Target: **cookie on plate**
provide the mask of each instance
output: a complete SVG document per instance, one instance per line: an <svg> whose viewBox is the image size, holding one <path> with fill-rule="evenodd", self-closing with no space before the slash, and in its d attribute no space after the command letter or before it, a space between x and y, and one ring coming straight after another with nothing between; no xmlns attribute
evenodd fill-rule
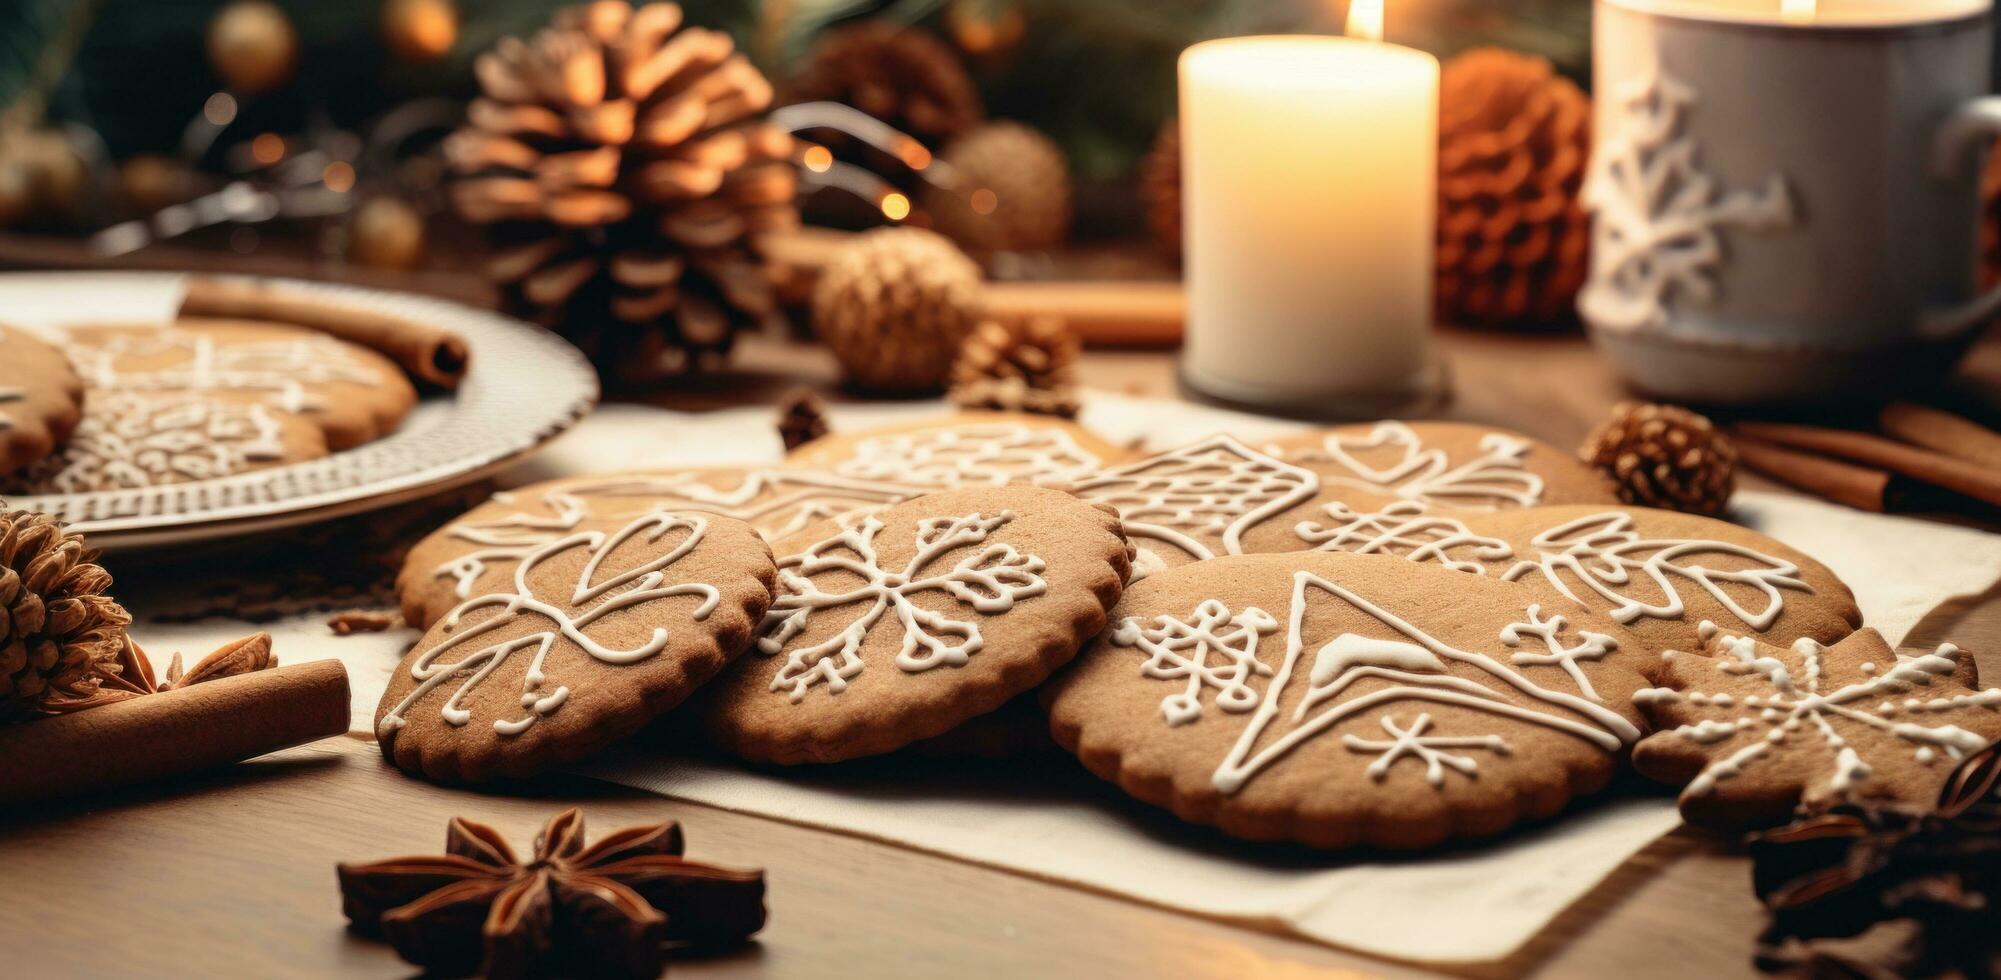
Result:
<svg viewBox="0 0 2001 980"><path fill-rule="evenodd" d="M702 694L705 724L718 745L749 760L779 763L831 762L884 753L949 731L1041 683L1101 629L1129 574L1129 550L1112 514L1059 491L1023 485L939 492L801 532L779 543L779 588L754 651L736 662Z"/></svg>
<svg viewBox="0 0 2001 980"><path fill-rule="evenodd" d="M328 451L321 429L298 415L265 406L187 392L91 392L82 420L62 449L1 484L11 493L46 494L132 490L222 477L324 457Z"/></svg>
<svg viewBox="0 0 2001 980"><path fill-rule="evenodd" d="M67 439L81 417L85 387L63 353L34 335L17 328L0 326L0 475L12 474L47 457Z"/></svg>
<svg viewBox="0 0 2001 980"><path fill-rule="evenodd" d="M185 318L170 324L75 326L67 330L67 351L91 390L188 392L253 402L306 417L322 429L329 448L338 451L368 442L395 430L418 400L413 385L395 363L379 353L310 329L255 321Z"/></svg>
<svg viewBox="0 0 2001 980"><path fill-rule="evenodd" d="M599 522L621 522L654 511L712 513L745 521L770 540L777 540L819 522L886 505L923 492L910 487L848 478L813 470L778 468L712 468L636 471L557 479L502 492L426 537L410 550L395 585L407 621L422 629L461 601L511 581L513 570L523 556L550 541Z"/></svg>
<svg viewBox="0 0 2001 980"><path fill-rule="evenodd" d="M969 412L930 420L851 433L834 433L803 445L788 456L788 464L827 471L843 477L937 489L1001 485L1014 482L1059 483L1077 479L1130 455L1080 426L1064 420L1026 414Z"/></svg>
<svg viewBox="0 0 2001 980"><path fill-rule="evenodd" d="M1288 840L1326 849L1362 846L1413 849L1500 833L1519 822L1551 817L1575 798L1605 787L1645 729L1631 696L1649 684L1642 670L1656 657L1620 627L1569 604L1544 602L1518 585L1394 559L1338 554L1229 556L1164 571L1132 585L1112 615L1113 626L1049 684L1045 693L1055 737L1097 775L1184 818L1251 840Z"/></svg>
<svg viewBox="0 0 2001 980"><path fill-rule="evenodd" d="M376 714L376 731L384 756L404 771L442 782L472 782L504 777L526 777L587 756L635 731L677 704L747 648L769 603L776 573L768 547L748 524L718 515L655 513L606 529L581 530L540 545L515 564L511 588L469 598L434 624L394 671Z"/></svg>
<svg viewBox="0 0 2001 980"><path fill-rule="evenodd" d="M1662 686L1636 692L1635 700L1660 730L1637 745L1633 760L1640 773L1683 788L1679 806L1688 823L1730 831L1784 823L1799 805L1815 808L1850 802L1931 806L1957 762L2001 737L2001 689L1974 690L1969 655L1948 643L1926 654L1899 654L1873 629L1862 629L1830 647L1804 639L1787 648L1720 633L1713 638L1708 657L1667 653Z"/></svg>

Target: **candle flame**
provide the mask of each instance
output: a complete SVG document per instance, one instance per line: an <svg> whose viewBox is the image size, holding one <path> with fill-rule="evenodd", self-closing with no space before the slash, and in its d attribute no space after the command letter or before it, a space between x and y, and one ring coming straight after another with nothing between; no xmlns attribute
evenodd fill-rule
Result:
<svg viewBox="0 0 2001 980"><path fill-rule="evenodd" d="M1817 7L1817 0L1781 0L1781 18L1788 23L1810 23L1816 19Z"/></svg>
<svg viewBox="0 0 2001 980"><path fill-rule="evenodd" d="M1384 8L1385 0L1351 0L1348 15L1346 30L1348 36L1364 40L1379 41L1383 40L1385 15ZM1791 3L1797 0L1785 0Z"/></svg>

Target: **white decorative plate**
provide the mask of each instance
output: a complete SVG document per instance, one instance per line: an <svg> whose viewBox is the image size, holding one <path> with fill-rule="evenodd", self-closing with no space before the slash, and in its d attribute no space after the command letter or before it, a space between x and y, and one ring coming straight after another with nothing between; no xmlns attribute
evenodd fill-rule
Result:
<svg viewBox="0 0 2001 980"><path fill-rule="evenodd" d="M574 347L534 326L487 311L408 294L340 285L273 279L289 291L441 325L463 337L469 352L469 368L457 391L428 394L394 434L318 460L201 481L132 490L12 497L7 505L50 512L89 534L93 544L109 551L209 540L316 522L410 500L483 477L533 451L589 414L599 392L594 372ZM167 273L71 272L0 274L0 319L32 329L81 322L170 320L181 305L185 276Z"/></svg>

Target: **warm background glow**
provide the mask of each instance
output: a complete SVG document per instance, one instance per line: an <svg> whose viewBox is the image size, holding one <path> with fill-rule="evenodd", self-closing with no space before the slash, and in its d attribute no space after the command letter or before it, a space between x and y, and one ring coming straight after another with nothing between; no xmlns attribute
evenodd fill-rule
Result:
<svg viewBox="0 0 2001 980"><path fill-rule="evenodd" d="M1781 0L1782 6L1781 12L1782 18L1789 22L1811 22L1815 17L1817 4L1817 0Z"/></svg>
<svg viewBox="0 0 2001 980"><path fill-rule="evenodd" d="M1384 37L1385 0L1352 0L1349 10L1346 31L1347 36L1362 39L1380 41Z"/></svg>

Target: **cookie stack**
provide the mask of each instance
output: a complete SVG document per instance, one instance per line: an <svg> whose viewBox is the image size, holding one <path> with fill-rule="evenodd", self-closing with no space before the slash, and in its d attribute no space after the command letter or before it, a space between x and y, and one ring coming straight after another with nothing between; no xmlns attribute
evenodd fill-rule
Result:
<svg viewBox="0 0 2001 980"><path fill-rule="evenodd" d="M308 328L259 321L183 318L168 324L81 326L64 329L58 348L20 331L0 328L0 410L8 417L0 432L0 492L20 494L71 493L136 489L208 479L314 459L377 439L395 430L417 401L416 390L399 365L380 353Z"/></svg>
<svg viewBox="0 0 2001 980"><path fill-rule="evenodd" d="M779 469L629 472L556 481L499 495L414 547L397 585L409 620L430 629L397 671L376 718L384 753L401 768L447 782L525 776L587 756L672 710L718 749L761 764L833 763L896 751L1015 751L1043 732L1124 792L1235 836L1324 847L1428 848L1551 818L1630 766L1682 789L1690 822L1732 829L1783 820L1797 804L1931 798L1955 761L2001 736L2001 691L1976 692L1970 659L1949 646L1925 655L1900 655L1867 628L1848 588L1823 564L1754 532L1719 520L1620 505L1599 476L1567 454L1512 431L1454 423L1389 422L1334 428L1257 446L1223 435L1137 459L1077 426L1054 419L981 414L808 442Z"/></svg>

